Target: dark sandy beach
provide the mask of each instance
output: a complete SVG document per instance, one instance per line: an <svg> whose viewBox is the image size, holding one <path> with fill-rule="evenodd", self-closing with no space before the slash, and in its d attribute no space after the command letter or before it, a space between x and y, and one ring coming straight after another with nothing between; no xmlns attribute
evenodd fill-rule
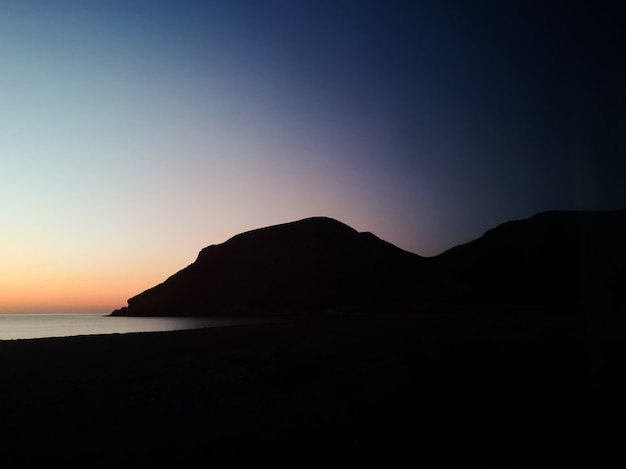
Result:
<svg viewBox="0 0 626 469"><path fill-rule="evenodd" d="M603 465L623 435L616 420L625 413L620 385L619 334L582 314L566 317L496 310L485 312L446 311L416 314L369 315L287 320L278 323L175 332L80 337L0 342L2 453L3 461L61 463L81 465L137 464L143 465L229 467L263 463L278 466L360 466L414 467L476 462L484 467L554 467L568 464Z"/></svg>

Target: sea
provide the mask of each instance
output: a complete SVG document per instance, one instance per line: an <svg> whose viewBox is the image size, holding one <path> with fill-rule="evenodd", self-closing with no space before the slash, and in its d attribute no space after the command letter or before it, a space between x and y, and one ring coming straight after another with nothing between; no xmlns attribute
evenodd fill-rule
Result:
<svg viewBox="0 0 626 469"><path fill-rule="evenodd" d="M34 339L39 338L66 337L84 335L117 334L140 332L151 332L185 330L254 323L259 321L241 318L233 319L196 318L176 317L114 317L96 314L0 314L0 340Z"/></svg>

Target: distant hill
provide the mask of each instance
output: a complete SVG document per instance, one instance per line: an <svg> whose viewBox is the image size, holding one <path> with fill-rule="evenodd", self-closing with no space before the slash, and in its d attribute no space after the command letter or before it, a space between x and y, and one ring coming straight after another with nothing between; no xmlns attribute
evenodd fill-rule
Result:
<svg viewBox="0 0 626 469"><path fill-rule="evenodd" d="M128 307L114 311L112 315L155 316L290 314L397 303L544 305L552 307L596 307L624 309L626 286L626 211L600 212L555 212L542 213L525 220L507 222L489 231L480 238L449 250L434 258L425 258L402 250L368 233L361 233L331 218L317 217L255 230L238 235L221 244L203 248L195 262L158 285L128 300Z"/></svg>
<svg viewBox="0 0 626 469"><path fill-rule="evenodd" d="M439 287L446 285L442 293L449 301L518 304L541 304L553 306L601 307L624 307L626 296L626 211L586 212L552 211L538 214L528 219L508 222L488 231L480 238L449 250L434 258L434 274L438 279Z"/></svg>
<svg viewBox="0 0 626 469"><path fill-rule="evenodd" d="M409 300L419 288L415 283L424 258L395 247L370 233L360 233L344 224L330 218L316 217L255 230L238 235L219 245L213 245L203 249L194 263L169 278L164 282L128 300L128 307L115 311L113 315L151 316L174 315L236 315L275 314L326 310L351 306L369 305L384 302Z"/></svg>

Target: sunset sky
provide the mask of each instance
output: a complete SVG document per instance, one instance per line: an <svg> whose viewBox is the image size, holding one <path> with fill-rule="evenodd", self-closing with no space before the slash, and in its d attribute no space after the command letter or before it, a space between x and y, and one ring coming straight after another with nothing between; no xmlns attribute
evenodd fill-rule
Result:
<svg viewBox="0 0 626 469"><path fill-rule="evenodd" d="M622 17L599 2L582 2L312 1L1 0L0 13L0 311L110 311L194 261L199 249L250 229L317 215L332 216L360 231L370 231L404 249L430 256L476 237L501 222L552 209L626 209L626 55Z"/></svg>

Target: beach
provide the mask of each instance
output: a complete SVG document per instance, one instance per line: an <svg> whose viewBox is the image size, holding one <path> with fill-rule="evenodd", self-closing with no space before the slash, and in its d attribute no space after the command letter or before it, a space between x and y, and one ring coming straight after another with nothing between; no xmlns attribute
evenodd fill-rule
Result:
<svg viewBox="0 0 626 469"><path fill-rule="evenodd" d="M189 466L234 467L261 463L297 467L385 464L389 467L445 464L476 461L488 467L548 467L570 463L595 463L609 457L620 436L614 419L623 412L618 375L619 338L594 333L585 317L546 316L504 311L481 313L458 311L411 314L369 314L287 319L272 323L183 331L24 340L0 342L2 450L4 460L27 464L42 462L97 466L116 463Z"/></svg>

